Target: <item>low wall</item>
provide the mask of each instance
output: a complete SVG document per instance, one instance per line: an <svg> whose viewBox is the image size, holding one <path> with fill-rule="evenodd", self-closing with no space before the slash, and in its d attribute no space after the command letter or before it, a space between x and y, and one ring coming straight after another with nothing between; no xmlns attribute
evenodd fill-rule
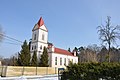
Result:
<svg viewBox="0 0 120 80"><path fill-rule="evenodd" d="M0 66L0 77L2 74L2 66Z"/></svg>
<svg viewBox="0 0 120 80"><path fill-rule="evenodd" d="M30 67L16 66L5 66L7 67L3 66L0 66L0 68L1 76L12 77L12 76L16 76L27 75L25 76L32 75L42 75L53 74L57 74L58 72L58 68L52 67Z"/></svg>

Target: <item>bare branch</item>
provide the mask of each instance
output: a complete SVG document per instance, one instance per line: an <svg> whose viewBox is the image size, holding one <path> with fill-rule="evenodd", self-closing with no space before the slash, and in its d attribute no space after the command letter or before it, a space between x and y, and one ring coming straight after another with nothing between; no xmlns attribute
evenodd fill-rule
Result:
<svg viewBox="0 0 120 80"><path fill-rule="evenodd" d="M120 26L116 25L118 26L111 26L110 19L112 18L109 16L107 16L107 18L105 26L104 25L98 26L97 30L98 29L99 38L102 42L102 44L105 43L109 44L108 45L109 50L108 54L108 56L110 51L111 45L112 44L116 43L116 40L119 39L120 39ZM110 62L110 59L109 60Z"/></svg>

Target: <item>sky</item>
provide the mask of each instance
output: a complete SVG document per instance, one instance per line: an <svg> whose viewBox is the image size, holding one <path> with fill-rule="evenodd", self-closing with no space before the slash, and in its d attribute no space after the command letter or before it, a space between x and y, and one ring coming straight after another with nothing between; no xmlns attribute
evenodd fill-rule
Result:
<svg viewBox="0 0 120 80"><path fill-rule="evenodd" d="M42 17L47 28L49 33L48 34L48 41L54 44L54 46L64 49L68 49L69 48L73 49L75 47L86 46L94 44L100 45L101 43L96 28L102 24L106 24L105 23L107 16L111 16L111 22L113 26L120 25L120 0L0 0L0 26L1 26L4 33L8 36L24 42L24 40L30 41L28 40L31 39L32 35L32 29L37 22ZM21 43L8 39L4 38L2 42L0 42L0 56L6 57L10 57L12 56L21 50ZM118 45L120 45L120 41L117 41ZM8 44L10 43L15 43L13 44Z"/></svg>

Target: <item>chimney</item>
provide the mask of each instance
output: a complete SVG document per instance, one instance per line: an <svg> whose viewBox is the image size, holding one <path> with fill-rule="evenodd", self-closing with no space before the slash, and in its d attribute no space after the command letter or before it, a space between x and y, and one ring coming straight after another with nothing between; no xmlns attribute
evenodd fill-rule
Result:
<svg viewBox="0 0 120 80"><path fill-rule="evenodd" d="M77 51L73 50L73 55L76 56L76 52Z"/></svg>
<svg viewBox="0 0 120 80"><path fill-rule="evenodd" d="M49 53L54 52L54 48L53 44L48 42L48 52L51 52Z"/></svg>

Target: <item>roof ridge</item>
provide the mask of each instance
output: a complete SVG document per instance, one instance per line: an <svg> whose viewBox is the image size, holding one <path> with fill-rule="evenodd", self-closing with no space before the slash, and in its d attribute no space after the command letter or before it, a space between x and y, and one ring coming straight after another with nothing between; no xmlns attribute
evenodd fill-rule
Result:
<svg viewBox="0 0 120 80"><path fill-rule="evenodd" d="M73 53L71 52L70 52L67 50L61 48L55 47L55 48L66 51L70 53Z"/></svg>
<svg viewBox="0 0 120 80"><path fill-rule="evenodd" d="M54 50L55 53L66 55L75 56L71 53L73 52L70 52L64 49L58 48L55 47Z"/></svg>

